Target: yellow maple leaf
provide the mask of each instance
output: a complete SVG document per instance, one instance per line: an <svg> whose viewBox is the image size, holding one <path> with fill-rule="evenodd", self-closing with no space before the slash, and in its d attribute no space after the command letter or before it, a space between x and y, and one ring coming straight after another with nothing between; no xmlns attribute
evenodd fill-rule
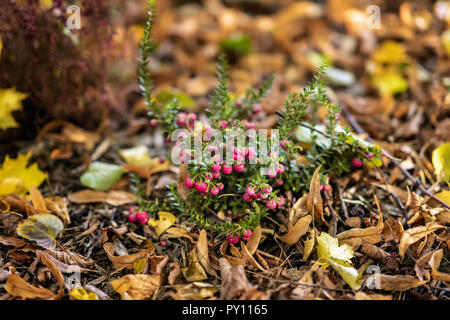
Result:
<svg viewBox="0 0 450 320"><path fill-rule="evenodd" d="M148 223L150 225L155 228L155 231L158 236L160 235L171 226L174 224L176 219L175 216L168 212L166 212L160 211L159 213L158 211L159 220L150 219Z"/></svg>
<svg viewBox="0 0 450 320"><path fill-rule="evenodd" d="M37 187L44 181L47 175L39 169L37 163L34 163L27 167L28 162L31 156L31 151L26 154L19 154L16 159L12 159L7 155L0 170L0 197L11 193L24 194L29 191L30 187L34 185Z"/></svg>
<svg viewBox="0 0 450 320"><path fill-rule="evenodd" d="M13 111L22 110L22 102L28 95L24 93L17 92L15 88L11 88L9 89L0 89L0 130L5 130L9 128L15 128L19 126L13 117L12 114Z"/></svg>

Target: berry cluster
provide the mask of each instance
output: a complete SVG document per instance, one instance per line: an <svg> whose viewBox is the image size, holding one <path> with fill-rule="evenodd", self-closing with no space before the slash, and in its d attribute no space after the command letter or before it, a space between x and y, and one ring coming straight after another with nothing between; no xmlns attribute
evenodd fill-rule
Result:
<svg viewBox="0 0 450 320"><path fill-rule="evenodd" d="M239 234L237 233L229 233L226 237L227 241L231 244L236 244L240 239ZM246 241L251 238L252 234L252 230L248 229L242 235L242 240Z"/></svg>
<svg viewBox="0 0 450 320"><path fill-rule="evenodd" d="M136 222L140 224L144 225L148 223L148 213L145 211L140 211L139 213L139 210L137 206L134 206L129 209L129 213L128 218L129 222L136 223Z"/></svg>

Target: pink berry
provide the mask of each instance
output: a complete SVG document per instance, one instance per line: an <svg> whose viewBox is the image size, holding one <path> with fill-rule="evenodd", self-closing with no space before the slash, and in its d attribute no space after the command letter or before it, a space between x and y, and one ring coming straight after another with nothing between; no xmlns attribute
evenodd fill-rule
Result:
<svg viewBox="0 0 450 320"><path fill-rule="evenodd" d="M224 188L224 184L221 182L220 181L217 185L219 189L219 191L222 191Z"/></svg>
<svg viewBox="0 0 450 320"><path fill-rule="evenodd" d="M288 146L290 143L290 141L286 139L283 139L280 144L283 149L286 150Z"/></svg>
<svg viewBox="0 0 450 320"><path fill-rule="evenodd" d="M277 204L275 200L273 199L271 199L266 202L266 206L271 210L274 210L277 206Z"/></svg>
<svg viewBox="0 0 450 320"><path fill-rule="evenodd" d="M215 173L220 172L221 168L221 165L219 164L217 164L211 167L211 171Z"/></svg>
<svg viewBox="0 0 450 320"><path fill-rule="evenodd" d="M239 99L235 101L234 104L237 108L241 108L243 105L242 100Z"/></svg>
<svg viewBox="0 0 450 320"><path fill-rule="evenodd" d="M236 244L239 240L239 235L237 235L237 234L232 237L231 238L231 234L229 234L228 236L227 234L227 238L226 236L228 242L231 244Z"/></svg>
<svg viewBox="0 0 450 320"><path fill-rule="evenodd" d="M249 129L254 129L256 125L255 124L254 122L250 122L247 127Z"/></svg>
<svg viewBox="0 0 450 320"><path fill-rule="evenodd" d="M271 178L272 178L276 177L277 173L275 170L269 169L267 175Z"/></svg>
<svg viewBox="0 0 450 320"><path fill-rule="evenodd" d="M197 115L194 113L189 113L187 116L187 120L188 122L192 122L196 120L197 120Z"/></svg>
<svg viewBox="0 0 450 320"><path fill-rule="evenodd" d="M285 204L285 200L283 196L279 196L276 200L277 205L280 207L284 205Z"/></svg>
<svg viewBox="0 0 450 320"><path fill-rule="evenodd" d="M215 196L216 195L218 194L220 190L219 189L218 187L211 187L210 191L209 191L211 195Z"/></svg>
<svg viewBox="0 0 450 320"><path fill-rule="evenodd" d="M244 171L245 167L245 164L241 163L242 164L235 164L234 163L233 168L236 172L240 172Z"/></svg>
<svg viewBox="0 0 450 320"><path fill-rule="evenodd" d="M259 192L258 194L261 199L267 199L269 196L269 194L264 192Z"/></svg>
<svg viewBox="0 0 450 320"><path fill-rule="evenodd" d="M278 187L279 186L283 185L284 181L283 183L283 180L277 179L276 178L275 183Z"/></svg>
<svg viewBox="0 0 450 320"><path fill-rule="evenodd" d="M284 172L285 170L285 166L282 164L278 164L277 172L280 174Z"/></svg>
<svg viewBox="0 0 450 320"><path fill-rule="evenodd" d="M246 188L246 192L249 196L253 196L255 193L255 187L253 186L249 186Z"/></svg>
<svg viewBox="0 0 450 320"><path fill-rule="evenodd" d="M137 220L136 214L130 214L128 217L129 222L135 223Z"/></svg>
<svg viewBox="0 0 450 320"><path fill-rule="evenodd" d="M212 174L213 178L218 179L221 177L221 173L220 172L216 172Z"/></svg>
<svg viewBox="0 0 450 320"><path fill-rule="evenodd" d="M158 125L158 121L155 119L151 119L150 122L150 126L155 127Z"/></svg>
<svg viewBox="0 0 450 320"><path fill-rule="evenodd" d="M257 199L260 198L260 192L256 193L252 196L253 199Z"/></svg>
<svg viewBox="0 0 450 320"><path fill-rule="evenodd" d="M373 153L368 153L370 154L366 154L366 158L370 160L371 159L375 156L374 155Z"/></svg>
<svg viewBox="0 0 450 320"><path fill-rule="evenodd" d="M264 188L261 190L262 192L267 193L272 193L273 191L273 190L272 186L271 186L267 184L265 184Z"/></svg>
<svg viewBox="0 0 450 320"><path fill-rule="evenodd" d="M204 176L205 179L209 180L213 179L213 175L212 174L208 172L209 173L205 173Z"/></svg>
<svg viewBox="0 0 450 320"><path fill-rule="evenodd" d="M189 188L192 189L190 188L194 188L195 185L193 179L191 178L187 178L185 181L185 185Z"/></svg>
<svg viewBox="0 0 450 320"><path fill-rule="evenodd" d="M234 154L233 159L237 161L239 163L243 163L244 161L244 157L242 155L238 154Z"/></svg>
<svg viewBox="0 0 450 320"><path fill-rule="evenodd" d="M225 164L222 166L222 170L223 174L226 174L227 175L232 173L233 169L233 167L231 165Z"/></svg>
<svg viewBox="0 0 450 320"><path fill-rule="evenodd" d="M262 111L262 107L261 104L256 104L253 106L252 113L255 114L256 114Z"/></svg>
<svg viewBox="0 0 450 320"><path fill-rule="evenodd" d="M162 240L160 243L161 246L165 248L168 246L166 242L167 241Z"/></svg>
<svg viewBox="0 0 450 320"><path fill-rule="evenodd" d="M136 216L138 223L142 224L146 224L148 221L148 215L146 211L143 211L136 214Z"/></svg>
<svg viewBox="0 0 450 320"><path fill-rule="evenodd" d="M246 156L247 157L249 153L249 149L247 148L245 148L244 151L244 156Z"/></svg>
<svg viewBox="0 0 450 320"><path fill-rule="evenodd" d="M245 241L249 239L250 239L250 238L252 235L252 231L249 229L248 228L244 234L243 232L242 239Z"/></svg>
<svg viewBox="0 0 450 320"><path fill-rule="evenodd" d="M208 187L206 182L201 181L197 181L195 184L195 188L198 192L202 193L206 192L207 188Z"/></svg>
<svg viewBox="0 0 450 320"><path fill-rule="evenodd" d="M357 168L362 166L363 164L362 160L361 160L357 158L353 158L352 160L352 164L354 167L358 167Z"/></svg>
<svg viewBox="0 0 450 320"><path fill-rule="evenodd" d="M249 202L253 199L252 198L249 194L245 193L244 193L242 197L245 202Z"/></svg>
<svg viewBox="0 0 450 320"><path fill-rule="evenodd" d="M223 120L222 119L219 123L219 128L222 129L226 129L228 125L227 121Z"/></svg>
<svg viewBox="0 0 450 320"><path fill-rule="evenodd" d="M324 190L329 191L333 190L332 189L331 185L329 184L325 186L324 189Z"/></svg>
<svg viewBox="0 0 450 320"><path fill-rule="evenodd" d="M177 114L176 119L176 123L181 126L182 126L186 124L186 113L182 112L181 112Z"/></svg>

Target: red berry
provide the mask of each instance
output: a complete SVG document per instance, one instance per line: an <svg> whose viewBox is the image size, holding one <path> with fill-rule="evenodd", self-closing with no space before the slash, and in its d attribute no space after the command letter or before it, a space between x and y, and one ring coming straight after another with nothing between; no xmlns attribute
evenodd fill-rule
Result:
<svg viewBox="0 0 450 320"><path fill-rule="evenodd" d="M166 241L162 240L160 243L161 246L165 248L167 247L167 245Z"/></svg>
<svg viewBox="0 0 450 320"><path fill-rule="evenodd" d="M245 241L249 239L250 239L251 235L252 237L252 232L249 228L248 230L247 228L246 233L243 233L242 238Z"/></svg>
<svg viewBox="0 0 450 320"><path fill-rule="evenodd" d="M185 185L189 188L192 189L190 188L194 188L195 185L193 179L191 178L187 178L185 181Z"/></svg>
<svg viewBox="0 0 450 320"><path fill-rule="evenodd" d="M207 191L207 187L208 187L207 183L202 181L197 181L195 184L195 188L198 192L203 193Z"/></svg>
<svg viewBox="0 0 450 320"><path fill-rule="evenodd" d="M151 121L150 119L150 126L154 127L158 125L158 121L156 119L152 119Z"/></svg>
<svg viewBox="0 0 450 320"><path fill-rule="evenodd" d="M245 193L244 193L242 197L245 202L249 202L253 199L252 198L249 194Z"/></svg>
<svg viewBox="0 0 450 320"><path fill-rule="evenodd" d="M220 172L216 172L214 173L213 174L213 178L218 179L221 177L221 173Z"/></svg>
<svg viewBox="0 0 450 320"><path fill-rule="evenodd" d="M276 200L277 205L280 207L284 205L285 204L285 200L283 196L279 196Z"/></svg>
<svg viewBox="0 0 450 320"><path fill-rule="evenodd" d="M136 214L136 216L138 223L142 224L146 224L148 221L148 215L146 211L143 211Z"/></svg>
<svg viewBox="0 0 450 320"><path fill-rule="evenodd" d="M288 146L290 143L290 141L286 139L283 139L280 144L283 149L286 150Z"/></svg>
<svg viewBox="0 0 450 320"><path fill-rule="evenodd" d="M213 176L211 173L205 173L204 176L205 179L210 180L214 177Z"/></svg>
<svg viewBox="0 0 450 320"><path fill-rule="evenodd" d="M261 104L256 104L253 106L252 113L255 114L256 114L262 111L262 107Z"/></svg>
<svg viewBox="0 0 450 320"><path fill-rule="evenodd" d="M228 234L226 238L227 238L227 241L231 244L236 244L239 240L239 235L237 235L237 234L232 237L231 238L231 234Z"/></svg>
<svg viewBox="0 0 450 320"><path fill-rule="evenodd" d="M280 174L284 172L285 170L285 168L283 164L278 164L277 172Z"/></svg>
<svg viewBox="0 0 450 320"><path fill-rule="evenodd" d="M283 180L279 179L276 179L275 182L276 185L279 186L283 185L284 181L283 183Z"/></svg>
<svg viewBox="0 0 450 320"><path fill-rule="evenodd" d="M255 187L253 186L248 186L246 189L246 193L250 196L256 195L255 194Z"/></svg>
<svg viewBox="0 0 450 320"><path fill-rule="evenodd" d="M217 185L219 189L219 191L222 191L224 188L224 184L221 182L220 181Z"/></svg>
<svg viewBox="0 0 450 320"><path fill-rule="evenodd" d="M275 170L271 169L269 169L267 175L271 178L272 178L276 177L277 173Z"/></svg>
<svg viewBox="0 0 450 320"><path fill-rule="evenodd" d="M219 128L222 129L226 129L228 125L227 121L223 120L219 121Z"/></svg>
<svg viewBox="0 0 450 320"><path fill-rule="evenodd" d="M240 172L244 171L245 167L245 164L241 163L242 164L235 164L234 163L233 168L236 172Z"/></svg>
<svg viewBox="0 0 450 320"><path fill-rule="evenodd" d="M211 171L215 173L220 172L221 168L221 165L219 164L217 164L211 167Z"/></svg>

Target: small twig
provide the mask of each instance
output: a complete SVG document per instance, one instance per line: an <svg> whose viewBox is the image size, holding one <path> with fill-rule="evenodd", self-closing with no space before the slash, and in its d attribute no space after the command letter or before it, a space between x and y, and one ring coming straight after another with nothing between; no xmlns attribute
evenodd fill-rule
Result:
<svg viewBox="0 0 450 320"><path fill-rule="evenodd" d="M450 205L438 198L433 194L425 188L420 180L415 178L405 169L401 165L396 159L385 150L381 147L381 153L394 163L395 166L399 168L406 177L414 183L419 189L421 191L441 204L448 209L450 209ZM341 104L341 108L342 112L350 124L355 130L358 134L362 134L366 135L365 140L371 143L376 143L368 134L359 124L355 117L351 113L345 106Z"/></svg>
<svg viewBox="0 0 450 320"><path fill-rule="evenodd" d="M339 198L342 208L345 218L348 219L349 217L347 207L344 200L343 201L343 196L342 189L340 187L338 182L335 183L337 189Z"/></svg>

